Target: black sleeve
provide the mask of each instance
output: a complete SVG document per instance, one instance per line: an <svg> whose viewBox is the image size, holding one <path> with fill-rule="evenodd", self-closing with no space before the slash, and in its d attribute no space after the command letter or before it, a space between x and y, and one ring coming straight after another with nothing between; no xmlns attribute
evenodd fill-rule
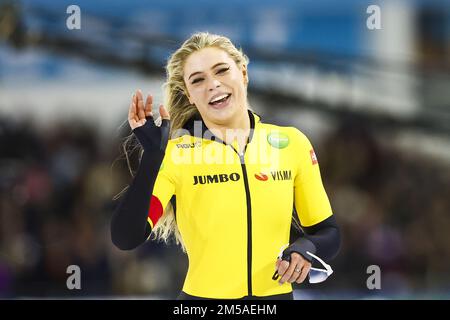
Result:
<svg viewBox="0 0 450 320"><path fill-rule="evenodd" d="M154 123L153 118L148 117L146 123L142 126L134 129L133 132L143 147L144 151L139 167L128 189L115 209L111 221L111 238L114 245L123 250L130 250L135 248L146 241L151 231L147 220L153 188L164 156L169 134L169 120L163 120L161 126L157 127Z"/></svg>
<svg viewBox="0 0 450 320"><path fill-rule="evenodd" d="M306 253L308 251L316 255L325 261L328 261L334 258L338 253L340 245L340 231L335 218L333 215L323 221L315 225L307 227L302 227L304 234L295 241L287 248L283 252L283 259L288 260L292 252L296 252L302 255L307 260L311 262L313 258Z"/></svg>

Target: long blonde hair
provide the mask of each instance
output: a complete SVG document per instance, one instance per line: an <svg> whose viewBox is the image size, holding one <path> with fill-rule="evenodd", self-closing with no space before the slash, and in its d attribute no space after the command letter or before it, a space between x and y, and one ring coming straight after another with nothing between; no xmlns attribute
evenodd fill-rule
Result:
<svg viewBox="0 0 450 320"><path fill-rule="evenodd" d="M238 68L247 67L249 60L242 50L235 47L228 37L205 32L200 32L194 34L182 44L180 48L173 53L168 60L166 67L166 81L163 86L164 96L164 105L170 116L170 135L181 129L188 120L195 115L199 115L198 111L195 105L191 105L186 94L187 90L183 77L184 66L187 59L191 54L204 48L213 47L221 49L227 53L235 62ZM167 243L171 235L174 234L176 243L181 245L184 252L186 250L175 220L175 215L170 201L163 214L154 227L150 236L157 240L161 240ZM141 159L143 153L143 149L136 140L133 134L125 138L123 145L123 149L131 175L134 176L130 164L128 151L131 147L131 153L135 150L139 150L139 159ZM126 188L115 197L115 200L125 192L127 188Z"/></svg>

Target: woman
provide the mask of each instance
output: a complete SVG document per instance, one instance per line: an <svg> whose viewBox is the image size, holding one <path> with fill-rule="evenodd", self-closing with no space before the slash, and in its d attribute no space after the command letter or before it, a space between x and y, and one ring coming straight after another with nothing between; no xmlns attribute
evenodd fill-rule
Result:
<svg viewBox="0 0 450 320"><path fill-rule="evenodd" d="M158 107L162 122L160 126L154 124L152 110L152 96L148 96L144 104L142 93L137 90L130 105L128 121L143 150L140 165L132 183L114 213L111 224L112 242L122 250L131 250L149 239L152 233L158 239L167 240L172 232L189 257L189 268L179 299L209 298L230 299L293 299L292 283L302 283L308 275L314 254L326 260L333 258L337 253L340 241L338 228L322 183L316 157L309 141L300 131L292 127L283 127L264 123L259 115L250 110L247 100L248 75L247 70L248 58L225 37L206 33L198 33L191 36L170 58L167 65L167 81L165 85L165 106ZM289 245L290 234L294 205L304 233ZM273 275L275 269L281 277L278 282ZM282 246L288 247L279 255ZM174 210L166 205L174 203Z"/></svg>

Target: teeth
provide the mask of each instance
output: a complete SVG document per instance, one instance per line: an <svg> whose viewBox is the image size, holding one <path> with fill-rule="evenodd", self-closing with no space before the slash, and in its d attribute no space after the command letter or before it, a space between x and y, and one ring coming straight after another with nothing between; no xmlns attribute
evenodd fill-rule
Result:
<svg viewBox="0 0 450 320"><path fill-rule="evenodd" d="M222 99L228 96L228 94L224 94L224 95L219 96L212 100L210 103L213 103Z"/></svg>

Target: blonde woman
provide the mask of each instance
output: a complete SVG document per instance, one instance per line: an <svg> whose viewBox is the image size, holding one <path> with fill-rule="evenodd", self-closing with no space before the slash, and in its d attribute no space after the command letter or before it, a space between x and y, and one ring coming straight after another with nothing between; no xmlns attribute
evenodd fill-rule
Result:
<svg viewBox="0 0 450 320"><path fill-rule="evenodd" d="M325 279L331 272L329 266L319 258L329 260L337 254L340 243L339 230L321 180L319 166L313 149L307 137L295 128L264 123L263 119L250 109L247 101L248 71L248 58L225 37L207 33L195 33L168 59L164 106L159 107L161 125L155 125L151 94L145 101L139 89L133 97L129 109L128 122L142 149L140 164L132 182L115 210L111 223L112 242L121 250L132 250L152 237L166 241L172 233L188 255L189 267L179 299L293 299L292 283L301 283L312 276L312 270L324 271ZM293 212L301 224L302 234L296 241L289 243ZM311 268L314 257L325 263L326 270Z"/></svg>

